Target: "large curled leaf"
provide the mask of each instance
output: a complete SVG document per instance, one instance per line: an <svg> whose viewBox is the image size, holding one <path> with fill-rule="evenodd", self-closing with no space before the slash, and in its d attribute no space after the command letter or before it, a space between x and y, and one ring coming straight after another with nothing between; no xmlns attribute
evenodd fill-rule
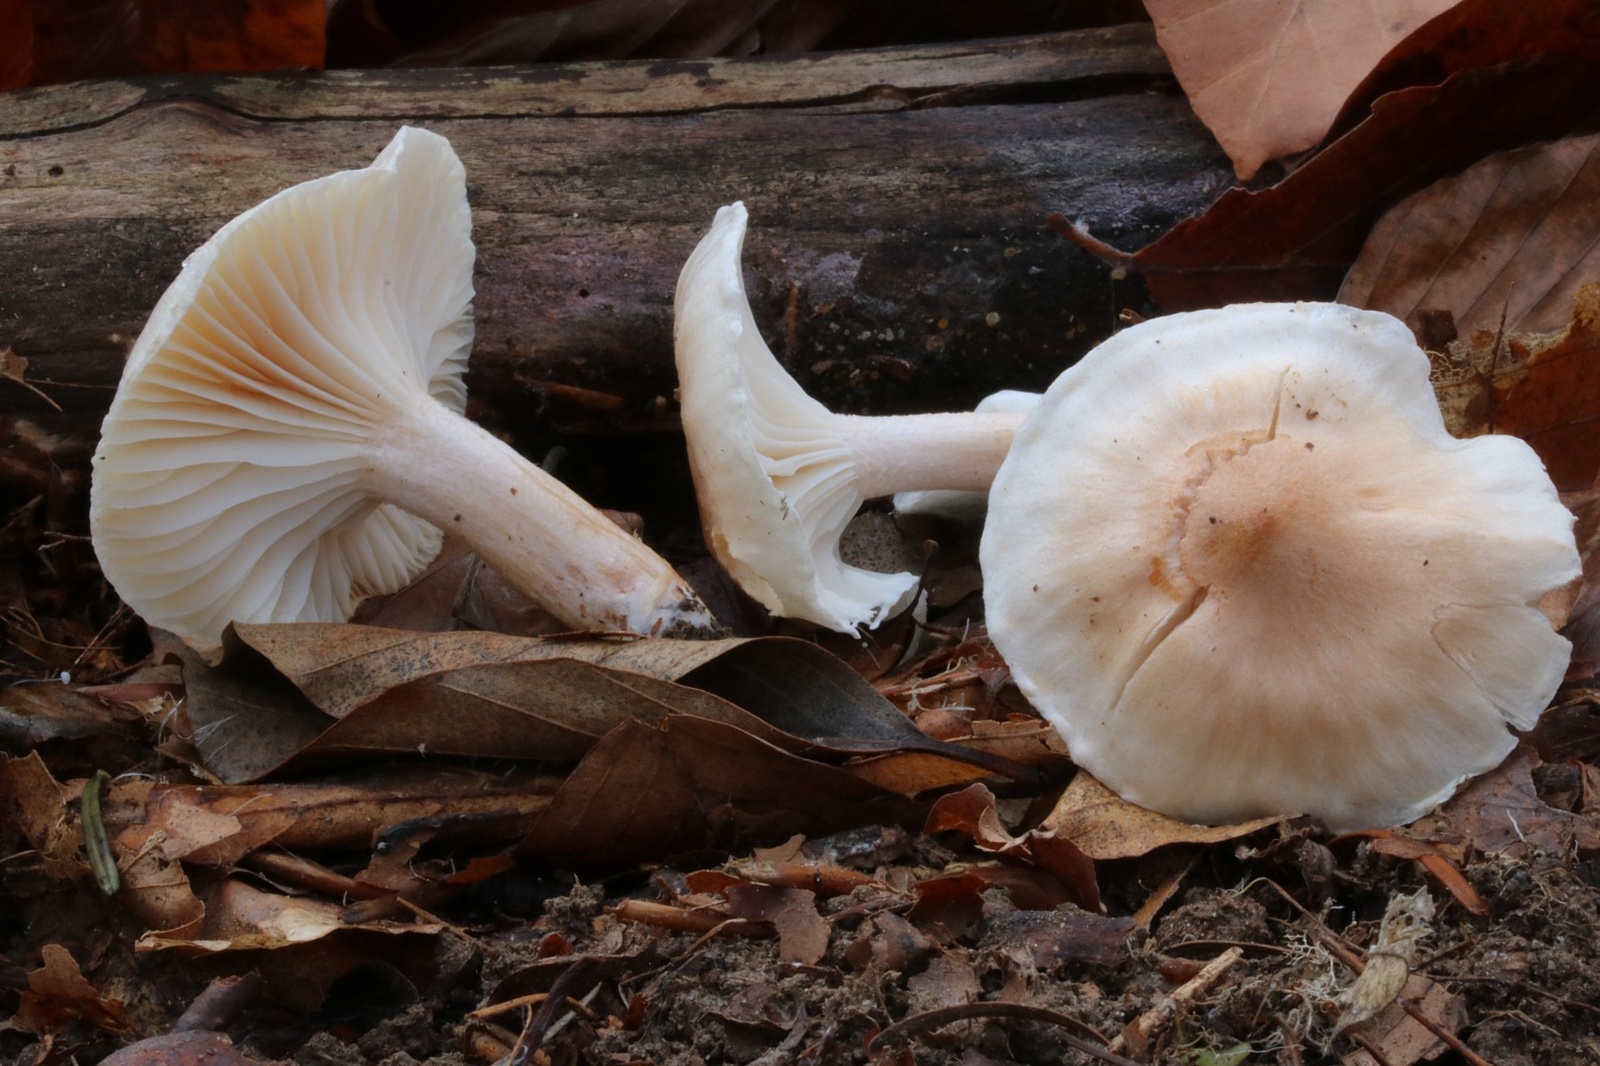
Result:
<svg viewBox="0 0 1600 1066"><path fill-rule="evenodd" d="M548 761L576 761L605 733L624 722L654 722L674 714L721 722L781 748L834 755L919 750L1025 777L1032 772L984 751L930 739L839 659L806 642L781 638L715 641L542 639L476 632L420 633L367 626L310 623L239 626L229 640L223 670L188 663L194 730L207 765L223 780L239 783L291 765L297 770L375 753L478 756Z"/></svg>

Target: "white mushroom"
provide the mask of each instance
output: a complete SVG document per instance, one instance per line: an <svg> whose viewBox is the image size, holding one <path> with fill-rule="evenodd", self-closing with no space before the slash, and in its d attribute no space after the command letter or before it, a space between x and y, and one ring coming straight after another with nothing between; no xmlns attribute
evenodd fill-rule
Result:
<svg viewBox="0 0 1600 1066"><path fill-rule="evenodd" d="M432 558L440 544L439 527L452 529L523 592L574 628L706 630L714 625L690 589L665 562L561 484L464 416L463 373L472 339L473 249L462 167L445 138L405 127L368 168L329 175L283 191L228 223L193 255L157 305L129 357L95 457L90 519L102 569L126 602L150 622L210 650L229 621L344 620L362 597L400 589Z"/></svg>
<svg viewBox="0 0 1600 1066"><path fill-rule="evenodd" d="M1448 796L1465 779L1495 766L1515 744L1507 726L1530 728L1557 688L1570 650L1539 606L1580 572L1571 519L1532 449L1509 436L1455 440L1446 431L1428 379L1429 363L1403 324L1387 315L1324 304L1263 304L1168 316L1123 331L1058 378L1020 432L993 485L981 554L989 629L1023 691L1065 737L1075 760L1126 798L1176 818L1212 823L1303 811L1337 830L1404 823Z"/></svg>
<svg viewBox="0 0 1600 1066"><path fill-rule="evenodd" d="M839 556L839 537L865 500L912 489L986 489L1022 417L1015 414L943 414L877 417L836 415L808 396L780 365L759 334L744 289L739 259L748 215L740 202L723 208L681 272L675 299L675 344L684 430L708 547L744 590L771 612L848 632L878 623L905 606L917 584L914 574L879 574L845 564Z"/></svg>
<svg viewBox="0 0 1600 1066"><path fill-rule="evenodd" d="M896 492L893 503L895 513L903 515L933 515L972 526L980 525L986 513L988 493L986 488L982 490L951 490L943 489ZM1010 413L1024 416L1032 411L1043 397L1040 393L1017 390L1002 390L981 399L973 409L980 413Z"/></svg>

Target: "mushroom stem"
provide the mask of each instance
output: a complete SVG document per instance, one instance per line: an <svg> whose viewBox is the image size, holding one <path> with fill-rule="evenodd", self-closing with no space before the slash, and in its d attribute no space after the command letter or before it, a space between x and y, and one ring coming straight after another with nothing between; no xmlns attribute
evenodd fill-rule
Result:
<svg viewBox="0 0 1600 1066"><path fill-rule="evenodd" d="M748 216L742 203L724 206L682 270L675 295L675 343L683 426L708 548L741 587L773 614L815 622L845 633L876 624L908 604L918 585L914 574L878 574L846 564L840 554L840 536L865 499L911 490L987 490L1024 416L1013 412L868 417L836 414L808 395L777 360L759 334L744 288L740 256Z"/></svg>
<svg viewBox="0 0 1600 1066"><path fill-rule="evenodd" d="M444 137L403 127L370 167L321 177L283 191L232 220L188 258L134 345L103 427L91 491L90 524L103 571L130 607L207 653L217 651L228 622L343 621L363 598L405 588L438 551L441 528L455 531L519 589L567 626L681 636L717 633L716 622L667 563L560 484L463 416L463 374L472 340L473 251L464 169Z"/></svg>
<svg viewBox="0 0 1600 1066"><path fill-rule="evenodd" d="M910 490L937 489L988 491L1025 414L961 412L888 416L839 416L840 434L854 455L857 492L867 499Z"/></svg>
<svg viewBox="0 0 1600 1066"><path fill-rule="evenodd" d="M373 438L362 484L367 491L459 536L514 586L565 623L580 628L682 636L716 631L717 624L689 586L662 558L568 488L480 426L431 399L422 398L400 409Z"/></svg>

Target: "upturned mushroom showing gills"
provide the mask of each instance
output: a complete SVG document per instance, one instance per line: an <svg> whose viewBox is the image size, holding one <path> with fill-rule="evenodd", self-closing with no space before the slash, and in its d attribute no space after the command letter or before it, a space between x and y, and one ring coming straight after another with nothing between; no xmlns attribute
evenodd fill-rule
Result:
<svg viewBox="0 0 1600 1066"><path fill-rule="evenodd" d="M1024 693L1064 736L1075 761L1129 800L1179 819L1212 824L1298 811L1338 830L1401 825L1447 797L1464 779L1496 766L1515 744L1509 727L1531 727L1562 680L1571 650L1540 603L1580 574L1572 522L1535 452L1514 437L1451 438L1429 382L1429 362L1404 325L1388 315L1327 304L1260 304L1173 315L1131 327L1098 347L1056 381L1022 428L992 487L980 553L990 634Z"/></svg>
<svg viewBox="0 0 1600 1066"><path fill-rule="evenodd" d="M927 489L986 490L1023 416L1012 413L971 413L866 417L834 414L805 393L779 363L758 333L744 287L739 259L748 218L742 202L723 207L681 272L675 298L675 344L683 427L709 550L748 594L775 615L804 620L845 633L876 624L906 606L916 587L915 575L876 573L846 564L840 557L839 538L865 500L904 491Z"/></svg>
<svg viewBox="0 0 1600 1066"><path fill-rule="evenodd" d="M564 623L578 628L683 633L714 629L710 616L670 565L571 491L464 416L464 368L472 341L473 249L463 168L444 137L404 127L369 167L319 178L283 191L231 221L191 256L158 304L131 352L94 458L90 523L102 569L124 600L147 620L209 651L230 621L344 620L361 598L403 587L438 552L442 528L454 531L512 583Z"/></svg>

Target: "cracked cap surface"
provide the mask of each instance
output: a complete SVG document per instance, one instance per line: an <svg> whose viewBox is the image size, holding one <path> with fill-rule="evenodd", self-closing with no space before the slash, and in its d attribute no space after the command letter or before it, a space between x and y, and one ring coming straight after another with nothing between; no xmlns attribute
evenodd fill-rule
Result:
<svg viewBox="0 0 1600 1066"><path fill-rule="evenodd" d="M1571 519L1533 450L1514 437L1451 438L1428 380L1429 362L1402 323L1386 315L1328 304L1261 304L1167 316L1125 330L1061 376L1023 427L994 484L981 552L989 630L1025 694L1064 735L1076 761L1131 801L1181 819L1213 823L1304 812L1339 830L1407 822L1504 757L1516 742L1506 726L1531 727L1561 681L1571 649L1540 609L1541 598L1579 575Z"/></svg>

